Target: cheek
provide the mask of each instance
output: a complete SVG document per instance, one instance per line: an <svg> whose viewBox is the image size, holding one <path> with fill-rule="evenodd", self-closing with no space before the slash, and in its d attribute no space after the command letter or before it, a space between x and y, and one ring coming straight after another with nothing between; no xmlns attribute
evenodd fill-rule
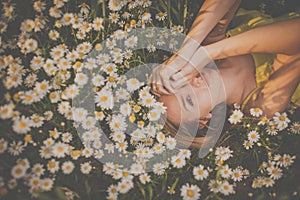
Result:
<svg viewBox="0 0 300 200"><path fill-rule="evenodd" d="M212 110L211 105L211 97L208 91L202 91L198 93L199 95L197 97L197 101L200 117L205 116Z"/></svg>
<svg viewBox="0 0 300 200"><path fill-rule="evenodd" d="M173 124L178 125L180 124L181 120L181 111L179 103L176 97L174 96L164 96L158 100L165 104L163 105L167 107L166 113L168 120L172 122Z"/></svg>

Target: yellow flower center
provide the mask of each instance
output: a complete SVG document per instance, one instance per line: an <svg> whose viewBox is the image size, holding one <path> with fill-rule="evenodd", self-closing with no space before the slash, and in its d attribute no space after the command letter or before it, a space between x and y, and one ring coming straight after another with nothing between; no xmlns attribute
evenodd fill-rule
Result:
<svg viewBox="0 0 300 200"><path fill-rule="evenodd" d="M187 191L187 196L190 197L194 197L195 193L193 190L189 189Z"/></svg>

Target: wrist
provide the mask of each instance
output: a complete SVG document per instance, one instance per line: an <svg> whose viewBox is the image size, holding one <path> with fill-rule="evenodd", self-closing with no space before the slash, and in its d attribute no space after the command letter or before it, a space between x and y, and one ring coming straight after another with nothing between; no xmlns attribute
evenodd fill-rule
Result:
<svg viewBox="0 0 300 200"><path fill-rule="evenodd" d="M209 57L213 60L215 60L219 59L219 52L218 52L216 47L214 47L216 46L212 44L210 45L204 46L202 47L206 52Z"/></svg>

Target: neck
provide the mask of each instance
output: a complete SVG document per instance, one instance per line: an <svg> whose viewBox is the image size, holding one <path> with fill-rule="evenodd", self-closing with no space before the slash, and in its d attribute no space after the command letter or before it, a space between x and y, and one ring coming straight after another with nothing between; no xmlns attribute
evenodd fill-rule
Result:
<svg viewBox="0 0 300 200"><path fill-rule="evenodd" d="M256 86L255 73L255 66L253 61L251 57L242 56L240 57L235 57L231 59L227 59L221 63L217 63L221 77L223 82L223 86L225 94L225 100L223 97L223 102L226 101L227 105L231 105L235 103L241 105L245 99L249 94ZM220 98L214 103L217 104L222 102L222 98Z"/></svg>

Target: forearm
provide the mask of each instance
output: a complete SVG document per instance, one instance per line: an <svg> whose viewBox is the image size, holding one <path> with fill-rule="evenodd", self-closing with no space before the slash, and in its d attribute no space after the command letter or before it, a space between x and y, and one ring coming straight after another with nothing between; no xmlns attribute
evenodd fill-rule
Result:
<svg viewBox="0 0 300 200"><path fill-rule="evenodd" d="M235 3L241 1L239 0L206 0L200 9L196 18L193 23L191 28L188 34L187 33L187 38L190 38L194 40L199 44L203 43L202 42L206 37L212 30L216 25L225 15Z"/></svg>
<svg viewBox="0 0 300 200"><path fill-rule="evenodd" d="M198 15L194 21L190 30L186 38L177 54L182 57L186 61L191 60L190 58L192 57L199 47L199 46L203 41L210 33L216 26L221 19L227 14L229 15L227 20L231 20L232 15L236 10L241 0L206 0L199 11ZM225 22L229 24L229 21ZM226 28L224 27L218 29Z"/></svg>
<svg viewBox="0 0 300 200"><path fill-rule="evenodd" d="M213 44L205 46L205 48L213 60L220 59L228 57L252 53L277 53L284 54L288 55L293 54L300 52L300 39L299 35L300 31L300 18L290 20L276 23L262 27L256 28L227 39L222 40Z"/></svg>

